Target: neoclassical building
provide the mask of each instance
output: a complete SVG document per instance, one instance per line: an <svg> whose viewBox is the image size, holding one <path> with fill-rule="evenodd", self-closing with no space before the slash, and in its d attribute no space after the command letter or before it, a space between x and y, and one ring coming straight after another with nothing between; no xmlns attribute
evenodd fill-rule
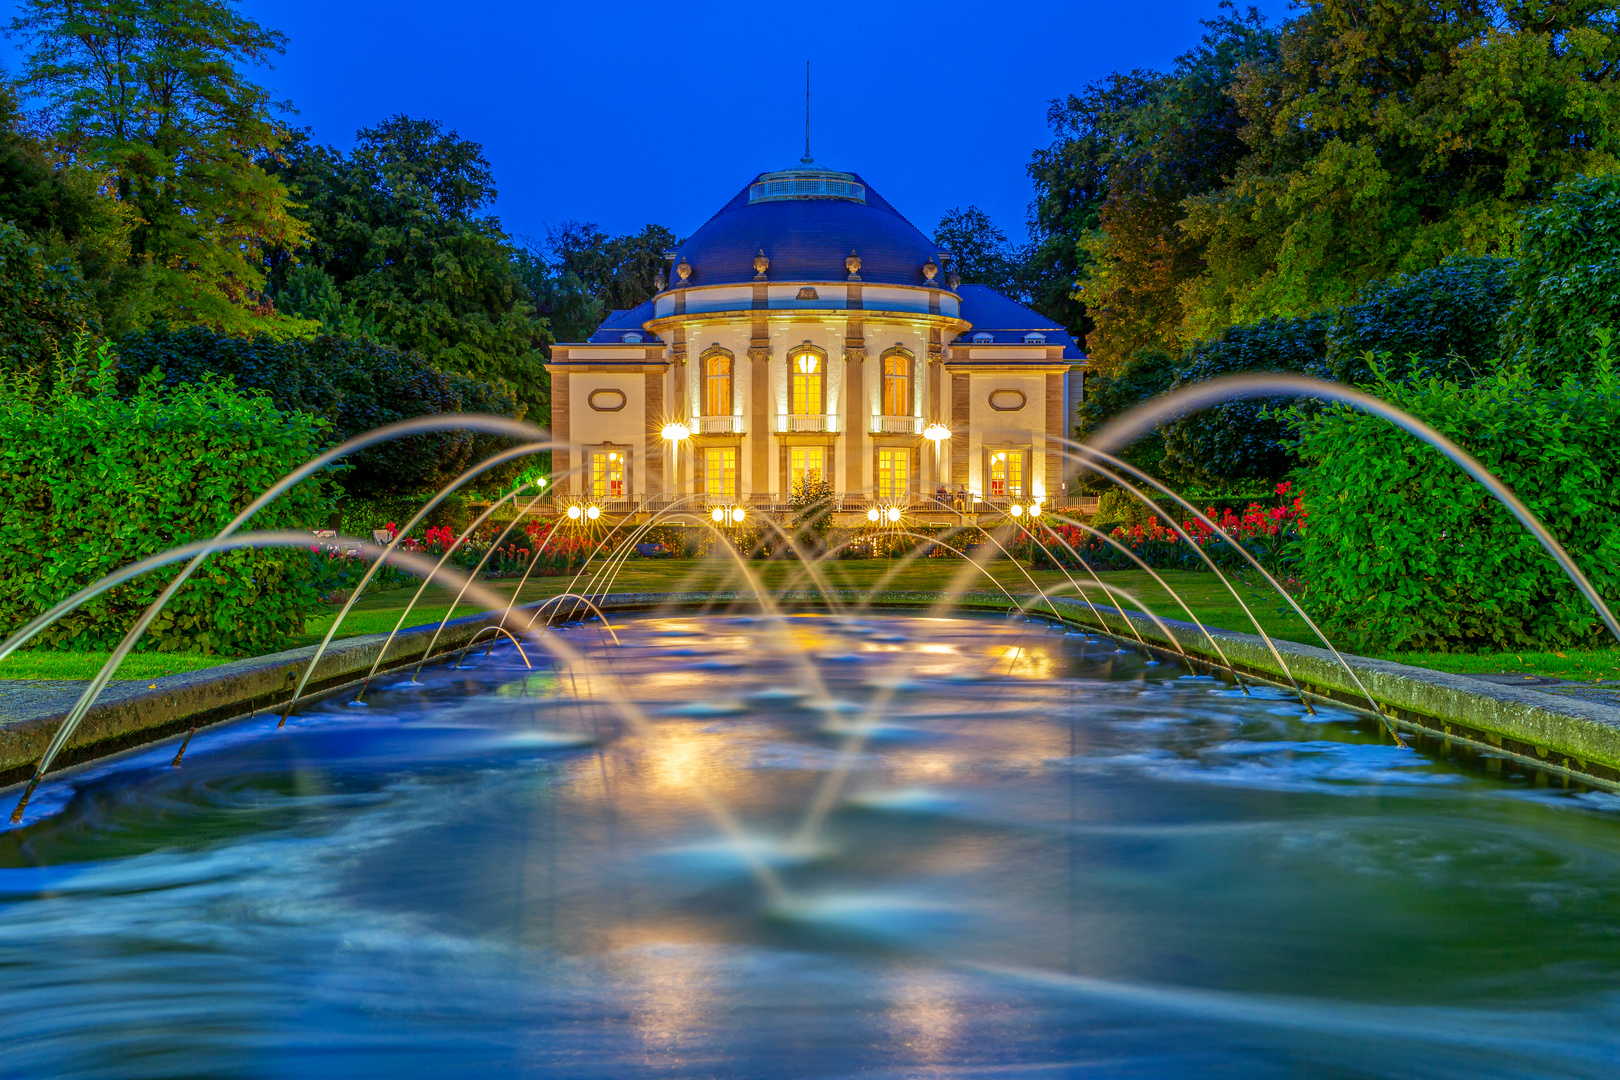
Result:
<svg viewBox="0 0 1620 1080"><path fill-rule="evenodd" d="M550 365L554 436L570 448L553 456L558 498L601 505L608 512L658 507L686 497L694 505L785 505L800 478L826 478L841 495L846 513L881 504L923 513L943 502L962 513L1033 500L1056 504L1065 495L1065 470L1050 438L1072 432L1086 361L1063 328L986 286L960 284L950 258L857 175L807 166L757 176L668 257L654 297L634 310L612 312L586 342L555 345Z"/></svg>

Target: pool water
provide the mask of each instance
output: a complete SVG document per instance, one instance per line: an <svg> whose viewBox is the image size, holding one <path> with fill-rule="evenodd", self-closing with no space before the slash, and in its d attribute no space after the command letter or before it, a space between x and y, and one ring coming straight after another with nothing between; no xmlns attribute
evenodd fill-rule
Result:
<svg viewBox="0 0 1620 1080"><path fill-rule="evenodd" d="M510 646L404 686L398 674L355 709L341 699L314 704L278 732L271 716L204 731L175 770L172 743L68 774L39 790L24 828L0 835L0 1075L8 1077L1609 1077L1620 1060L1620 798L1438 742L1402 749L1363 716L1323 708L1313 717L1281 691L1239 689L1119 646L1025 621L797 615L782 620L700 616L619 622L619 645L592 623L560 633L577 658L565 666L531 647L532 672Z"/></svg>

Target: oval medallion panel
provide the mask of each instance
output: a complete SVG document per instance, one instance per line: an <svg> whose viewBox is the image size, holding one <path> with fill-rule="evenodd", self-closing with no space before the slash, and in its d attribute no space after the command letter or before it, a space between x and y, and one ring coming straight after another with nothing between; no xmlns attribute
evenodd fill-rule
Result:
<svg viewBox="0 0 1620 1080"><path fill-rule="evenodd" d="M623 409L627 403L627 397L623 391L616 389L599 389L591 392L588 398L588 403L593 410L600 411L618 411Z"/></svg>
<svg viewBox="0 0 1620 1080"><path fill-rule="evenodd" d="M1020 411L1025 405L1028 399L1023 391L1015 388L1004 388L991 391L989 398L989 404L992 409L998 411Z"/></svg>

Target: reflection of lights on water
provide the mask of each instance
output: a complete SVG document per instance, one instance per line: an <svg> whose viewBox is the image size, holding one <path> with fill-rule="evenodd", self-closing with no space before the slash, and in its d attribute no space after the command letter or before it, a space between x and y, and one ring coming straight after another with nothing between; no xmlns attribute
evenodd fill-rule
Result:
<svg viewBox="0 0 1620 1080"><path fill-rule="evenodd" d="M901 1045L913 1060L932 1064L952 1057L961 1024L961 1012L952 989L957 978L939 972L913 969L902 976L893 991L888 1015L893 1031L893 1043Z"/></svg>

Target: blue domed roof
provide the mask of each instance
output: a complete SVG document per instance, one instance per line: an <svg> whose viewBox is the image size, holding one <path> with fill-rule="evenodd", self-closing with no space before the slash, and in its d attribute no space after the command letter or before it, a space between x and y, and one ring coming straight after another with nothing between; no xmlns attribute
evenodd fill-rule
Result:
<svg viewBox="0 0 1620 1080"><path fill-rule="evenodd" d="M755 281L754 257L762 250L769 259L768 280L782 282L841 282L848 278L844 260L853 252L861 259L861 282L924 286L923 264L936 259L937 246L856 175L813 168L760 174L675 250L692 268L688 286L742 283ZM934 280L943 289L943 269Z"/></svg>

